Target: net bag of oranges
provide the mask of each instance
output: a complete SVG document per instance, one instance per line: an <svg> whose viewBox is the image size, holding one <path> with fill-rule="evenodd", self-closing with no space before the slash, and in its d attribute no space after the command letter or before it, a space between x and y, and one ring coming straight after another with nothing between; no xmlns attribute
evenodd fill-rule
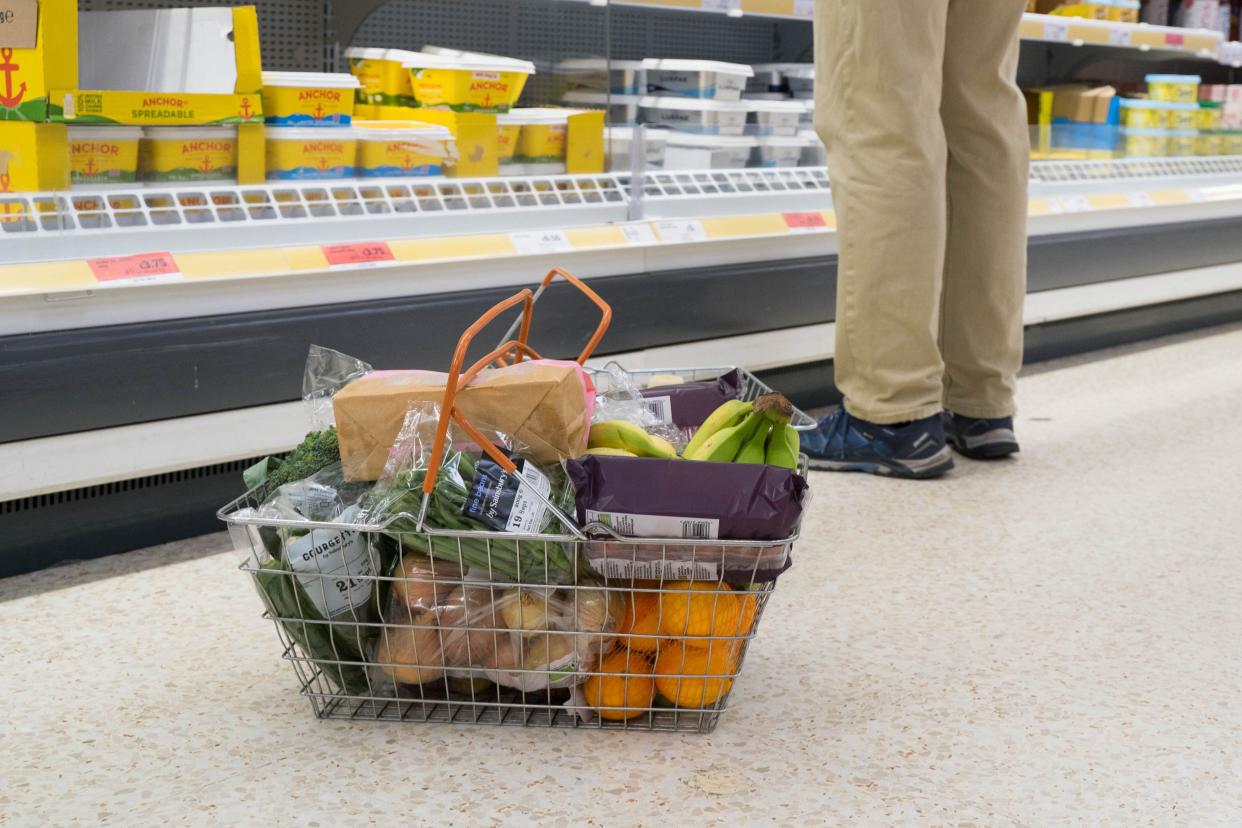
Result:
<svg viewBox="0 0 1242 828"><path fill-rule="evenodd" d="M711 732L726 709L780 572L787 570L801 509L782 509L780 522L736 540L690 533L664 539L651 530L627 538L623 525L576 513L572 497L539 480L572 480L567 458L557 467L522 456L520 446L497 444L489 425L472 423L456 403L457 393L483 371L541 358L528 343L534 301L556 276L565 278L601 310L601 321L576 362L583 365L607 330L612 312L595 292L562 270L550 272L538 292L524 291L491 309L464 333L456 349L424 466L395 510L370 510L375 493L354 480L348 504L337 502L344 487L321 486L327 471L290 485L319 504L317 511L271 512L255 488L220 511L256 584L304 695L320 718ZM730 411L746 408L771 390L745 371L726 368L650 372L662 381L710 382L727 374L739 390ZM464 359L474 337L501 314L520 307L521 314L500 346L468 367ZM506 499L543 518L506 531L464 519ZM783 429L814 422L799 411L787 409L765 439L786 457L797 441ZM806 490L804 461L765 475L760 451L755 479L797 479L788 487L800 504ZM678 463L686 447L652 439L652 463ZM642 445L636 451L583 445L583 454L608 459L642 457ZM607 434L630 440L624 429L609 423Z"/></svg>

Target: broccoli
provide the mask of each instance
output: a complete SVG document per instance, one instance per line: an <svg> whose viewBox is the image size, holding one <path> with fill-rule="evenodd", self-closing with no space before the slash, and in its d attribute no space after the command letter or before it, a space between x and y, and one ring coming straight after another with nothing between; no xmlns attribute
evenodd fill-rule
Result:
<svg viewBox="0 0 1242 828"><path fill-rule="evenodd" d="M304 479L341 460L337 431L332 427L323 431L310 433L284 458L268 457L246 470L243 476L247 487L254 489L255 503L263 503L280 486Z"/></svg>

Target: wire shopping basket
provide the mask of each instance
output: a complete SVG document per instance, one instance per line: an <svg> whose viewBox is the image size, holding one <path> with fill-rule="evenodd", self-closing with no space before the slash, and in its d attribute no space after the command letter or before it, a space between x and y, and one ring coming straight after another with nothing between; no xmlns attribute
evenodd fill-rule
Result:
<svg viewBox="0 0 1242 828"><path fill-rule="evenodd" d="M253 490L219 511L263 600L304 695L320 718L709 732L717 727L780 572L788 567L797 532L775 541L626 537L597 522L580 527L551 496L545 503L564 531L539 533L450 530L432 525L438 507L436 481L448 464L450 419L478 444L483 456L514 474L520 470L455 409L454 395L484 368L539 357L527 344L534 295L525 290L489 311L463 335L454 357L419 507L375 518L364 512L342 514L338 521L315 521L267 515ZM473 337L502 312L522 304L519 335L463 371L465 353ZM585 285L562 271L552 271L543 285L560 275L602 307L603 321L577 361L585 363L609 323L608 307ZM661 369L692 381L721 374L710 369ZM753 374L741 372L748 399L769 391ZM795 411L795 427L811 419Z"/></svg>

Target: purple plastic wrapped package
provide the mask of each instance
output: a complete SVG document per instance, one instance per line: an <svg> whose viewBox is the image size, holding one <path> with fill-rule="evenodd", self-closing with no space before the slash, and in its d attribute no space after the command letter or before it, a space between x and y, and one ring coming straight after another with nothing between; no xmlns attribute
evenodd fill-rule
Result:
<svg viewBox="0 0 1242 828"><path fill-rule="evenodd" d="M743 391L739 370L734 369L715 380L654 387L642 390L641 394L649 403L653 411L663 422L687 429L697 429L716 409L727 401L741 398Z"/></svg>
<svg viewBox="0 0 1242 828"><path fill-rule="evenodd" d="M577 518L588 530L587 559L593 569L609 577L662 578L755 582L773 579L790 566L789 552L799 525L809 484L797 473L773 466L605 456L589 456L565 463L576 490ZM617 538L668 539L663 544Z"/></svg>

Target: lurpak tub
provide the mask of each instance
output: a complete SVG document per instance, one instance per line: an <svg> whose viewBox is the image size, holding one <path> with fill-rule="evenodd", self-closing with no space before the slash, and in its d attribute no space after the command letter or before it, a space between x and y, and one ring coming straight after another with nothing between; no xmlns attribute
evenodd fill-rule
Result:
<svg viewBox="0 0 1242 828"><path fill-rule="evenodd" d="M749 65L703 60L668 59L648 59L643 61L648 93L653 94L726 101L738 101L754 71Z"/></svg>
<svg viewBox="0 0 1242 828"><path fill-rule="evenodd" d="M642 120L649 124L707 135L740 135L744 133L750 108L745 102L702 99L648 96L639 101Z"/></svg>

